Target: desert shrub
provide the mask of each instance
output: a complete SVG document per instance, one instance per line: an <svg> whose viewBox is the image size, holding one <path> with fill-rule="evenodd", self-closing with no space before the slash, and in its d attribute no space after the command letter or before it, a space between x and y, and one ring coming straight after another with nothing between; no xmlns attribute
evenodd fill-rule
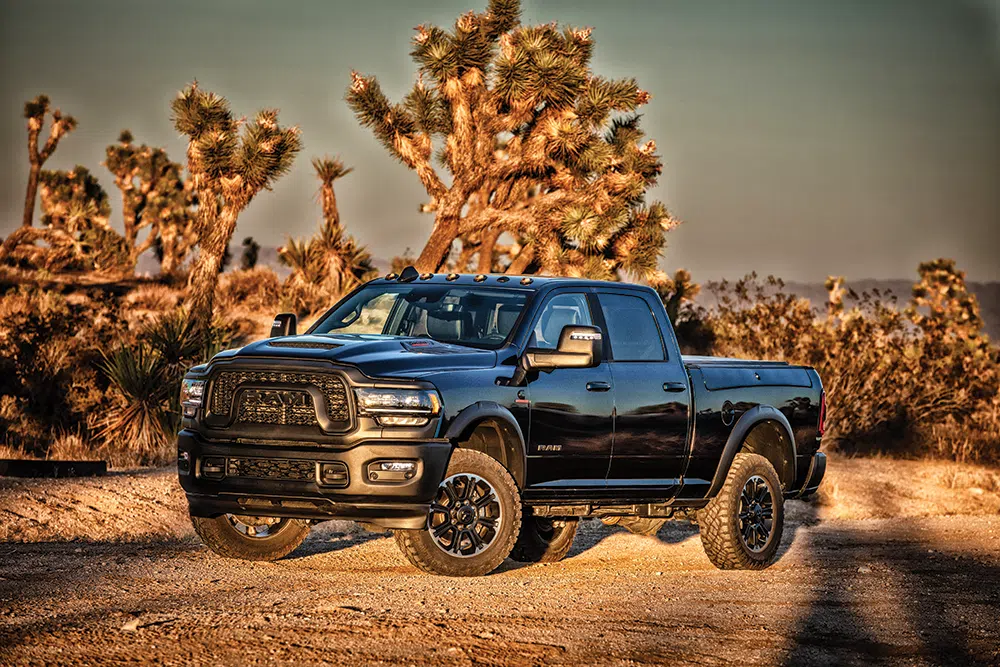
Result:
<svg viewBox="0 0 1000 667"><path fill-rule="evenodd" d="M0 428L6 434L5 443L38 455L45 455L57 432L74 430L81 425L88 425L104 400L108 385L95 370L99 355L122 330L115 303L81 298L69 299L57 293L25 289L0 296Z"/></svg>
<svg viewBox="0 0 1000 667"><path fill-rule="evenodd" d="M907 306L898 308L894 299L878 293L857 295L845 289L842 278L827 281L829 297L825 311L820 313L807 301L785 291L782 281L771 277L761 283L754 274L734 283L714 283L707 287L718 298L718 306L699 314L714 332L714 354L781 360L815 366L821 375L827 395L827 441L848 452L883 451L912 454L938 454L961 460L1000 460L997 393L1000 388L1000 353L983 333L975 298L965 289L964 276L950 261L936 260L919 265L920 279ZM853 305L844 306L845 291Z"/></svg>
<svg viewBox="0 0 1000 667"><path fill-rule="evenodd" d="M272 313L278 307L281 290L281 283L275 272L267 267L258 267L229 272L223 275L217 292L218 306L223 312L239 308L251 311Z"/></svg>

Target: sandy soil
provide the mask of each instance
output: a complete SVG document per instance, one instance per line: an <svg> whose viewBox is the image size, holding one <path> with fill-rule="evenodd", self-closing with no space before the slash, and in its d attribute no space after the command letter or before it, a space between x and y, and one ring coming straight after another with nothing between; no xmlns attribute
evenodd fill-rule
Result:
<svg viewBox="0 0 1000 667"><path fill-rule="evenodd" d="M92 480L2 481L0 487L0 664L159 662L217 664L409 664L425 662L447 665L734 663L747 664L1000 664L1000 496L995 472L969 467L891 461L835 459L825 494L813 503L791 503L781 559L765 572L722 572L709 565L693 525L669 524L654 538L637 537L594 521L585 522L570 557L558 564L526 566L508 562L497 572L481 579L449 579L420 574L405 562L391 539L339 521L322 524L292 557L273 564L226 561L211 554L191 535L181 495L169 471L122 473ZM881 480L881 492L864 480Z"/></svg>

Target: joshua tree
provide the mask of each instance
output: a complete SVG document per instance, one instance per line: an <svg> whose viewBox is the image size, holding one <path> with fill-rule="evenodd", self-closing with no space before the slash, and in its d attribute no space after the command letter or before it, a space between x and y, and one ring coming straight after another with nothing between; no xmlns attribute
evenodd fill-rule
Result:
<svg viewBox="0 0 1000 667"><path fill-rule="evenodd" d="M18 230L19 241L10 256L20 263L52 271L73 269L120 270L128 258L123 239L108 226L110 211L108 196L95 177L84 167L78 166L69 171L41 171L39 177L39 192L41 201L43 225L39 228L29 227ZM40 239L44 245L35 245Z"/></svg>
<svg viewBox="0 0 1000 667"><path fill-rule="evenodd" d="M700 286L692 281L690 272L684 269L678 269L672 278L667 278L659 283L656 288L659 295L664 304L668 317L673 325L677 325L682 305L686 302L691 302L700 291Z"/></svg>
<svg viewBox="0 0 1000 667"><path fill-rule="evenodd" d="M255 268L258 262L261 246L251 237L246 237L242 242L243 250L241 260L241 269L248 270Z"/></svg>
<svg viewBox="0 0 1000 667"><path fill-rule="evenodd" d="M518 0L490 0L486 13L463 13L451 31L432 26L417 26L412 55L418 66L417 83L401 103L391 104L375 78L353 72L346 99L361 123L369 127L390 153L417 173L430 198L422 210L436 214L433 229L415 264L420 271L435 271L446 261L456 239L475 247L480 271L494 265L496 244L504 231L515 238L507 271L513 273L539 269L547 273L615 278L621 270L657 283L666 277L655 267L665 241L664 232L676 224L661 203L644 204L644 195L663 169L652 141L643 143L636 110L651 99L632 79L609 80L591 73L592 30L520 25ZM440 147L438 160L451 175L444 180L431 162L436 143ZM468 246L459 255L459 263L472 261Z"/></svg>
<svg viewBox="0 0 1000 667"><path fill-rule="evenodd" d="M181 173L181 165L171 161L163 149L144 145L138 146L133 143L133 136L129 130L122 130L117 143L107 147L105 166L115 175L115 183L121 191L125 239L130 249L130 256L133 267L141 254L153 246L161 232L161 226L175 224L192 215L190 190L186 189ZM149 232L144 241L138 243L138 234L144 228L149 228Z"/></svg>
<svg viewBox="0 0 1000 667"><path fill-rule="evenodd" d="M321 200L324 219L334 226L339 226L340 222L334 186L334 182L352 172L353 168L346 167L339 159L326 157L322 158L314 158L312 164L321 183L319 194Z"/></svg>
<svg viewBox="0 0 1000 667"><path fill-rule="evenodd" d="M63 116L60 110L56 109L51 112L52 119L50 133L41 148L39 148L39 139L50 105L49 97L40 94L33 100L25 103L23 116L27 119L28 139L29 173L22 223L22 228L31 228L33 221L35 204L41 171L44 164L53 153L62 137L74 130L78 122L71 116ZM16 233L11 233L0 247L0 260L4 259L20 241L20 236Z"/></svg>
<svg viewBox="0 0 1000 667"><path fill-rule="evenodd" d="M157 210L156 216L159 221L153 247L160 264L160 275L171 276L178 270L198 241L197 214L195 207L199 201L193 187L193 181L189 178L184 181L179 192L175 192L174 197L166 199L163 206Z"/></svg>
<svg viewBox="0 0 1000 667"><path fill-rule="evenodd" d="M172 105L174 123L177 130L188 137L188 170L198 198L198 255L188 280L189 305L199 333L208 331L211 323L214 293L223 259L235 229L238 217L257 193L272 186L277 179L288 171L301 146L298 128L279 127L277 110L262 110L249 122L234 117L226 100L220 96L200 89L194 83L181 92Z"/></svg>
<svg viewBox="0 0 1000 667"><path fill-rule="evenodd" d="M353 168L347 168L338 159L313 159L313 165L320 183L319 196L322 204L324 221L317 233L310 239L303 241L291 239L279 251L279 259L293 270L288 279L289 291L293 293L296 309L305 312L321 307L338 298L372 276L375 272L369 251L344 230L341 224L334 188L334 181L350 173Z"/></svg>
<svg viewBox="0 0 1000 667"><path fill-rule="evenodd" d="M71 232L78 232L95 227L107 228L110 214L109 198L97 179L84 167L78 165L71 171L57 171L43 170L39 176L42 211L42 222L45 226L64 229Z"/></svg>

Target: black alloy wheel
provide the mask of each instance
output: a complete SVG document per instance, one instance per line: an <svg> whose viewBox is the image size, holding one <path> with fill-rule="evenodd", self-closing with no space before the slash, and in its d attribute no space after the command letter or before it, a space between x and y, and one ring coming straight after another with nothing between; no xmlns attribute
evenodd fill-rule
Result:
<svg viewBox="0 0 1000 667"><path fill-rule="evenodd" d="M465 558L475 556L489 547L495 541L504 518L502 508L495 490L488 481L477 475L469 473L461 473L450 476L441 483L436 497L431 505L428 517L428 527L435 545L447 554Z"/></svg>
<svg viewBox="0 0 1000 667"><path fill-rule="evenodd" d="M759 553L766 548L773 534L773 495L767 480L758 475L753 475L746 482L740 495L739 516L739 529L744 546L752 552Z"/></svg>

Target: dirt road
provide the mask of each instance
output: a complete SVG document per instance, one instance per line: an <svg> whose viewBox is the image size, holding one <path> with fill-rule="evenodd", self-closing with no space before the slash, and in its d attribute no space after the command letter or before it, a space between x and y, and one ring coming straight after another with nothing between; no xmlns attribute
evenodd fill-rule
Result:
<svg viewBox="0 0 1000 667"><path fill-rule="evenodd" d="M522 566L509 562L493 575L478 579L445 579L417 573L399 555L391 538L358 530L353 524L330 523L319 526L299 551L277 564L256 564L222 560L209 552L175 522L182 515L166 474L156 474L140 484L144 499L132 520L145 528L121 542L110 541L96 518L100 503L76 508L43 482L27 491L55 514L89 513L98 537L67 542L46 541L40 532L33 541L0 543L0 663L121 663L142 660L164 663L243 664L284 663L473 665L694 663L701 664L1000 664L1000 515L822 520L816 505L792 504L781 560L766 572L721 572L709 565L693 526L668 524L656 538L637 537L594 521L586 522L570 557L559 564ZM165 522L160 537L148 516L159 505ZM6 515L7 539L23 539L28 528L16 529ZM0 511L14 511L1 502L13 492L0 487ZM94 488L115 484L93 480Z"/></svg>

